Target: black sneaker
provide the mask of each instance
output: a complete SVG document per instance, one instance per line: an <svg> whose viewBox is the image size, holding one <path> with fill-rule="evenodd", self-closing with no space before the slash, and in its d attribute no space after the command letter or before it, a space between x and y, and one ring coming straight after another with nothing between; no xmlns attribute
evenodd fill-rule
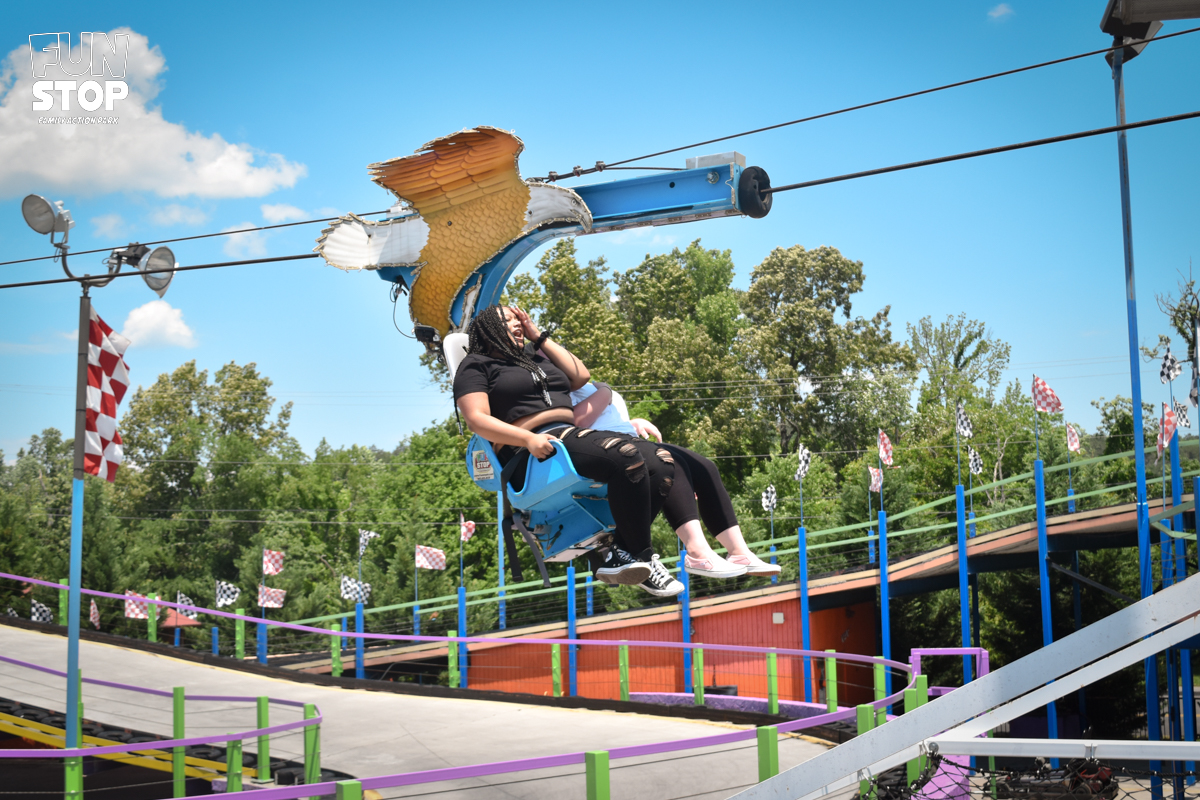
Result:
<svg viewBox="0 0 1200 800"><path fill-rule="evenodd" d="M668 570L659 562L659 557L656 553L650 562L651 572L648 578L638 585L649 593L657 597L672 597L682 593L685 589L684 585L670 574Z"/></svg>
<svg viewBox="0 0 1200 800"><path fill-rule="evenodd" d="M647 563L635 560L631 555L619 547L613 545L607 549L602 566L594 571L597 579L607 584L634 585L640 584L652 574L652 567Z"/></svg>

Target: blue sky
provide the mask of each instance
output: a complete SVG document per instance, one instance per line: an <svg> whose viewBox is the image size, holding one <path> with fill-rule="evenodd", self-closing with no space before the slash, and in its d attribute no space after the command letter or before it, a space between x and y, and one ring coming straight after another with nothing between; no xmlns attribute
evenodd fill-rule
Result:
<svg viewBox="0 0 1200 800"><path fill-rule="evenodd" d="M1104 2L955 2L921 4L863 3L848 17L839 4L391 4L341 9L326 3L252 4L26 4L8 10L0 44L0 261L50 254L49 242L23 225L19 199L31 191L64 201L78 223L70 238L75 251L390 206L389 196L367 179L366 164L409 153L430 139L479 123L512 129L525 140L524 176L618 159L1107 45L1098 25ZM619 269L693 239L734 253L739 287L773 247L831 245L865 264L867 284L854 309L865 316L890 303L895 333L903 339L905 322L966 312L1013 345L1011 375L1026 385L1035 370L1060 393L1070 417L1091 429L1099 419L1088 401L1130 392L1115 137L1110 136L783 194L764 220L730 219L578 239L580 254ZM140 281L124 279L94 293L96 307L110 324L139 334L127 357L135 382L146 382L192 358L206 369L253 361L274 380L277 398L295 402L292 431L309 452L324 437L333 445L370 444L386 448L453 410L417 364L418 346L395 331L386 285L372 274L345 274L316 260L180 274L161 305ZM780 184L1113 124L1113 92L1108 66L1098 57L655 159L650 163L681 167L684 157L735 148ZM1141 339L1151 345L1166 328L1153 296L1170 291L1200 251L1200 120L1129 134ZM0 292L0 446L10 458L32 432L72 426L76 289L54 286ZM39 126L33 106L27 36L44 31L130 31L129 97L115 104L116 125ZM1153 45L1127 68L1127 113L1131 121L1200 109L1200 33ZM175 244L182 265L310 251L319 226ZM44 262L0 267L4 282L58 277L58 266ZM1155 364L1144 366L1146 400L1164 399ZM100 256L79 256L74 265L98 267Z"/></svg>

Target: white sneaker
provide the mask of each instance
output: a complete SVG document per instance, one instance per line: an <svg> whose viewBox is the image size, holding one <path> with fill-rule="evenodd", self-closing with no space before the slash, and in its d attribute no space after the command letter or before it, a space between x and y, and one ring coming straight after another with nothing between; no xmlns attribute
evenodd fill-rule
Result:
<svg viewBox="0 0 1200 800"><path fill-rule="evenodd" d="M719 579L725 579L738 577L747 574L747 567L742 565L732 563L718 556L704 559L694 558L688 553L684 560L684 568L688 574Z"/></svg>
<svg viewBox="0 0 1200 800"><path fill-rule="evenodd" d="M730 556L726 559L732 564L746 566L748 575L765 576L772 576L781 574L781 566L777 564L772 564L763 561L755 554L748 555L738 555Z"/></svg>
<svg viewBox="0 0 1200 800"><path fill-rule="evenodd" d="M638 585L649 593L657 597L672 597L682 593L685 589L684 585L670 574L668 570L660 563L659 557L656 553L650 562L651 573L649 577Z"/></svg>

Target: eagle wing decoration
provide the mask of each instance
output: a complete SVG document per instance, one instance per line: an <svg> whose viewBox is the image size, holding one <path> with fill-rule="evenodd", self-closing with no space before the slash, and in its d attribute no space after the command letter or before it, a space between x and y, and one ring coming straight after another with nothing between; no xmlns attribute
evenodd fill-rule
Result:
<svg viewBox="0 0 1200 800"><path fill-rule="evenodd" d="M443 338L450 329L449 311L457 294L474 270L523 233L530 199L530 187L522 181L517 168L517 158L524 148L520 139L508 131L482 126L430 141L413 155L373 164L368 168L374 181L414 206L428 226L428 239L419 255L423 264L410 292L410 314L416 323L432 326Z"/></svg>

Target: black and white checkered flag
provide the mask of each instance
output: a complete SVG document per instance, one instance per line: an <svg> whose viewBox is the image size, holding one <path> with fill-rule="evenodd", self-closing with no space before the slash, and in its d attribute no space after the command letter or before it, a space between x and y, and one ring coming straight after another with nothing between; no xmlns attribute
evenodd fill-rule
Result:
<svg viewBox="0 0 1200 800"><path fill-rule="evenodd" d="M1182 367L1178 361L1172 354L1168 344L1160 370L1160 379L1161 383L1165 384L1172 381L1180 375L1182 371Z"/></svg>
<svg viewBox="0 0 1200 800"><path fill-rule="evenodd" d="M1193 369L1191 382L1191 386L1189 394L1189 399L1193 407L1200 407L1200 388L1198 388L1196 371Z"/></svg>
<svg viewBox="0 0 1200 800"><path fill-rule="evenodd" d="M1174 408L1177 418L1177 422L1180 427L1190 428L1190 421L1188 415L1188 408L1187 404L1178 400L1174 400Z"/></svg>
<svg viewBox="0 0 1200 800"><path fill-rule="evenodd" d="M374 532L361 529L359 529L359 558L361 559L364 554L368 544L371 539L379 537L379 534Z"/></svg>
<svg viewBox="0 0 1200 800"><path fill-rule="evenodd" d="M972 447L968 446L969 456L969 469L972 475L977 475L982 474L984 466L981 456Z"/></svg>
<svg viewBox="0 0 1200 800"><path fill-rule="evenodd" d="M809 470L812 457L812 452L802 444L799 444L798 457L798 468L794 477L797 482L802 481Z"/></svg>
<svg viewBox="0 0 1200 800"><path fill-rule="evenodd" d="M177 604L184 605L194 606L195 602L189 597L181 592L177 592ZM198 620L198 612L193 609L176 609L177 613L193 620Z"/></svg>
<svg viewBox="0 0 1200 800"><path fill-rule="evenodd" d="M776 507L777 498L775 488L773 485L769 485L766 491L763 492L761 498L763 511L772 512Z"/></svg>
<svg viewBox="0 0 1200 800"><path fill-rule="evenodd" d="M371 592L371 588L370 584L353 579L347 576L342 576L341 581L341 598L353 601L357 603L367 603Z"/></svg>
<svg viewBox="0 0 1200 800"><path fill-rule="evenodd" d="M49 607L33 599L31 611L31 619L35 622L48 624L53 622L53 613Z"/></svg>
<svg viewBox="0 0 1200 800"><path fill-rule="evenodd" d="M956 409L956 430L959 436L968 439L973 438L973 426L961 402L958 402Z"/></svg>
<svg viewBox="0 0 1200 800"><path fill-rule="evenodd" d="M240 589L234 585L217 579L216 586L216 606L220 608L225 606L232 605L237 602L240 596Z"/></svg>
<svg viewBox="0 0 1200 800"><path fill-rule="evenodd" d="M12 617L18 617L20 616L10 605L7 609L7 616Z"/></svg>

